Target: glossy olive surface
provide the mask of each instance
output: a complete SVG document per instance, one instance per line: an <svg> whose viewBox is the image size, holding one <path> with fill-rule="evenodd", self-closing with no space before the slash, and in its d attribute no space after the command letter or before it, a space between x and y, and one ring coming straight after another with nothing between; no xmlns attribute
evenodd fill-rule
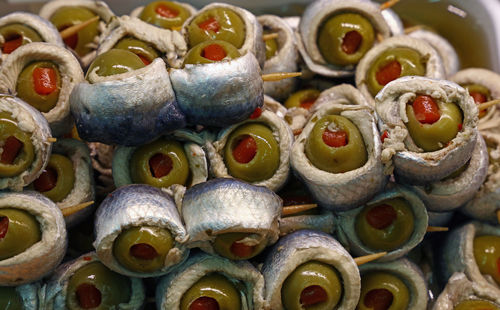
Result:
<svg viewBox="0 0 500 310"><path fill-rule="evenodd" d="M265 48L266 60L268 60L273 57L278 53L279 49L279 47L278 42L276 38L272 38L272 39L265 40ZM264 34L268 34L273 33L272 31L264 31Z"/></svg>
<svg viewBox="0 0 500 310"><path fill-rule="evenodd" d="M296 92L289 96L287 100L285 101L284 106L289 109L295 107L301 107L307 109L309 109L319 96L320 95L320 91L316 89L304 89Z"/></svg>
<svg viewBox="0 0 500 310"><path fill-rule="evenodd" d="M232 233L227 233L219 235L216 238L213 245L216 252L220 255L227 258L234 260L238 260L249 259L259 254L265 247L267 243L264 238L255 238L262 240L258 243L254 244L246 244L238 241L245 241L244 239L252 235L249 233L240 233L234 232Z"/></svg>
<svg viewBox="0 0 500 310"><path fill-rule="evenodd" d="M454 307L454 310L500 310L500 308L498 307L494 304L488 301L482 300L466 300L461 302Z"/></svg>
<svg viewBox="0 0 500 310"><path fill-rule="evenodd" d="M144 21L162 28L173 30L180 30L185 20L191 15L189 11L181 5L170 1L153 1L146 5L139 15L139 18Z"/></svg>
<svg viewBox="0 0 500 310"><path fill-rule="evenodd" d="M114 48L119 49L127 50L137 55L143 62L146 65L150 64L154 59L160 57L160 53L153 47L149 44L145 42L132 37L126 37L121 39L115 44Z"/></svg>
<svg viewBox="0 0 500 310"><path fill-rule="evenodd" d="M10 113L4 112L0 112L0 142L2 145L2 153L0 153L0 177L12 177L20 174L31 166L35 157L33 145L31 139L31 135L25 132L19 128L17 122ZM6 145L9 138L12 140L17 140L17 145L14 150L14 154L6 150Z"/></svg>
<svg viewBox="0 0 500 310"><path fill-rule="evenodd" d="M408 288L404 282L398 277L390 273L381 271L373 271L362 276L361 289L361 297L357 309L362 310L371 310L375 309L388 310L408 309L410 298L410 293Z"/></svg>
<svg viewBox="0 0 500 310"><path fill-rule="evenodd" d="M34 42L39 42L43 41L39 34L33 29L23 24L13 23L0 27L0 36L4 38L4 42L1 47L2 49L2 53L8 54L15 50L18 46Z"/></svg>
<svg viewBox="0 0 500 310"><path fill-rule="evenodd" d="M225 61L238 58L240 54L236 48L231 44L227 42L219 40L208 40L198 44L189 50L184 60L184 65L189 64L201 64L212 63L220 61ZM207 47L213 47L214 44L220 46L221 51L219 51L221 57L211 57L207 55Z"/></svg>
<svg viewBox="0 0 500 310"><path fill-rule="evenodd" d="M23 308L23 302L18 292L17 292L15 287L0 287L0 309L7 310L22 310Z"/></svg>
<svg viewBox="0 0 500 310"><path fill-rule="evenodd" d="M100 76L109 76L129 72L138 69L143 68L145 65L141 58L135 54L127 50L115 48L97 56L90 66L87 72L87 78L89 73L96 70L96 74Z"/></svg>
<svg viewBox="0 0 500 310"><path fill-rule="evenodd" d="M235 285L233 281L231 281L223 275L218 273L214 273L203 276L184 293L181 299L180 306L180 310L188 310L197 309L192 305L198 303L202 299L207 297L216 301L218 310L237 310L241 309L241 292Z"/></svg>
<svg viewBox="0 0 500 310"><path fill-rule="evenodd" d="M42 174L35 182L35 189L37 189L37 182L45 181L43 173L52 174L55 172L55 182L53 187L48 190L39 191L44 195L50 199L55 202L59 202L65 199L68 195L73 189L75 184L75 173L73 164L70 158L63 155L53 153L50 157L48 165L45 170ZM47 176L47 178L54 178L51 176ZM48 172L51 168L52 172ZM48 188L52 184L48 184Z"/></svg>
<svg viewBox="0 0 500 310"><path fill-rule="evenodd" d="M481 273L485 275L491 276L496 283L500 286L500 236L490 235L483 235L475 237L473 245L474 251L474 257Z"/></svg>
<svg viewBox="0 0 500 310"><path fill-rule="evenodd" d="M23 252L41 240L41 234L40 224L37 220L36 217L26 211L12 208L2 208L0 211L0 261L17 255Z"/></svg>

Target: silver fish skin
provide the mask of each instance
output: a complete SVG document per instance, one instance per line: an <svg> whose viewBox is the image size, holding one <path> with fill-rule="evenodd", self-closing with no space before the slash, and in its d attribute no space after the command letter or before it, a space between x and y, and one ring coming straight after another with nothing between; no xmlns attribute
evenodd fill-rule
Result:
<svg viewBox="0 0 500 310"><path fill-rule="evenodd" d="M381 11L382 15L387 23L390 30L392 36L400 35L404 34L404 27L402 22L400 18L395 11L389 8Z"/></svg>
<svg viewBox="0 0 500 310"><path fill-rule="evenodd" d="M192 65L188 64L182 69L171 69L170 77L179 107L186 116L188 123L207 126L224 127L240 122L248 118L256 108L263 106L263 83L259 66L256 58L252 53L248 53L236 59L207 64Z"/></svg>
<svg viewBox="0 0 500 310"><path fill-rule="evenodd" d="M170 196L158 189L150 186L135 184L121 187L109 194L96 211L95 226L96 239L93 244L97 254L102 263L112 270L124 275L143 278L160 276L170 271L187 258L189 251L185 245L187 234L177 210L174 200ZM123 230L135 226L156 226L169 230L175 241L174 246L167 254L163 268L153 272L135 272L127 269L120 264L113 255L113 243Z"/></svg>
<svg viewBox="0 0 500 310"><path fill-rule="evenodd" d="M284 217L282 217L279 221L280 234L281 236L289 234L299 230L309 229L310 230L316 230L321 231L328 234L333 234L335 230L335 218L332 212L325 210L321 210L320 214L314 215L295 215Z"/></svg>
<svg viewBox="0 0 500 310"><path fill-rule="evenodd" d="M67 289L70 279L77 270L91 263L98 262L100 261L94 251L83 255L73 260L60 265L42 287L39 294L41 297L39 309L50 310L63 310L68 309L67 306L66 299L68 296ZM128 303L119 305L118 309L137 310L142 309L145 299L145 288L141 279L132 277L129 278L131 285L131 297Z"/></svg>
<svg viewBox="0 0 500 310"><path fill-rule="evenodd" d="M283 237L275 244L265 260L262 268L262 272L266 284L265 291L265 298L268 308L275 310L284 309L281 300L281 290L283 283L290 274L299 266L311 260L319 261L330 265L335 268L339 275L343 284L343 296L338 305L337 309L355 309L359 299L361 283L358 267L349 253L342 247L340 243L331 236L321 232L309 230L301 230Z"/></svg>
<svg viewBox="0 0 500 310"><path fill-rule="evenodd" d="M191 257L172 272L160 278L156 288L156 299L157 309L165 310L176 309L180 309L180 301L185 292L202 277L208 274L215 272L222 274L228 278L233 283L241 283L244 288L241 292L242 310L264 310L264 301L263 297L264 289L264 280L262 274L251 264L247 261L234 261L221 257L199 252L190 256Z"/></svg>
<svg viewBox="0 0 500 310"><path fill-rule="evenodd" d="M75 120L80 137L87 141L130 146L140 145L148 142L158 137L166 132L185 127L185 116L179 109L164 61L158 57L148 66L129 72L100 78L95 72L87 72L88 77L93 83L84 82L77 85L73 90L70 97L71 107L71 112Z"/></svg>
<svg viewBox="0 0 500 310"><path fill-rule="evenodd" d="M489 235L500 236L500 227L497 225L495 226L475 221L473 221L454 229L447 234L443 249L441 253L441 258L437 260L439 264L443 282L448 281L453 274L457 272L463 272L467 278L476 284L484 293L492 296L496 296L495 302L500 303L500 289L498 285L494 280L483 275L480 271L474 256L474 238L481 235Z"/></svg>
<svg viewBox="0 0 500 310"><path fill-rule="evenodd" d="M368 206L380 203L386 200L396 198L401 198L407 201L414 215L414 231L407 241L398 248L388 252L386 255L376 260L379 262L387 262L404 256L421 242L425 236L428 225L428 215L424 204L415 194L408 189L397 184L394 188L385 191L378 194L366 204ZM337 213L337 223L338 227L337 232L339 240L346 246L353 255L361 256L378 253L382 251L372 249L365 245L363 243L358 236L356 230L356 221L358 214L362 211L365 206L360 207L349 211Z"/></svg>
<svg viewBox="0 0 500 310"><path fill-rule="evenodd" d="M377 262L371 262L359 266L361 277L366 274L372 272L380 272L389 273L400 279L408 288L410 298L407 310L426 310L428 303L428 291L425 277L420 268L409 260L404 258L403 258L392 261L383 263Z"/></svg>
<svg viewBox="0 0 500 310"><path fill-rule="evenodd" d="M186 191L182 205L182 214L189 237L189 247L198 247L209 253L215 253L211 243L218 234L230 232L249 232L259 234L268 245L277 241L279 235L278 220L281 214L282 201L280 197L266 187L256 186L235 179L217 178L194 186Z"/></svg>
<svg viewBox="0 0 500 310"><path fill-rule="evenodd" d="M0 285L5 286L16 286L37 281L51 272L60 264L66 252L67 244L67 232L63 216L56 204L49 199L37 192L29 191L21 192L0 192L0 208L13 208L23 210L35 216L40 226L41 236L41 240L30 247L23 252L14 256L0 261Z"/></svg>
<svg viewBox="0 0 500 310"><path fill-rule="evenodd" d="M454 211L444 212L439 212L427 211L428 216L429 218L428 225L430 226L449 227L447 226L451 221L454 214Z"/></svg>

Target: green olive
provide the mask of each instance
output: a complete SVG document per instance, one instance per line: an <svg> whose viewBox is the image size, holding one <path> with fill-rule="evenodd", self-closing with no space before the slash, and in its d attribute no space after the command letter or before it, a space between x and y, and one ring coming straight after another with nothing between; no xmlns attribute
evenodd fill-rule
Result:
<svg viewBox="0 0 500 310"><path fill-rule="evenodd" d="M301 107L307 109L309 109L314 103L320 95L320 91L316 89L304 89L298 91L294 93L285 101L284 106L288 109L295 107Z"/></svg>
<svg viewBox="0 0 500 310"><path fill-rule="evenodd" d="M45 61L38 61L31 63L24 68L19 75L16 86L17 96L31 105L41 112L48 112L55 107L58 101L61 87L61 78L58 66L51 62ZM47 80L47 77L56 78ZM45 72L44 74L39 73L41 72Z"/></svg>
<svg viewBox="0 0 500 310"><path fill-rule="evenodd" d="M154 59L160 57L159 52L153 47L149 44L143 41L136 39L132 37L123 38L115 44L114 48L127 50L139 56L142 61L146 65L150 64Z"/></svg>
<svg viewBox="0 0 500 310"><path fill-rule="evenodd" d="M305 309L324 310L335 309L341 298L343 290L341 280L335 268L325 263L317 261L309 261L299 266L287 277L282 286L281 291L281 298L283 306L287 310L298 310Z"/></svg>
<svg viewBox="0 0 500 310"><path fill-rule="evenodd" d="M374 42L375 32L370 21L362 15L353 13L343 13L330 17L319 29L317 43L320 51L323 57L328 63L341 66L357 64L359 61L372 46Z"/></svg>
<svg viewBox="0 0 500 310"><path fill-rule="evenodd" d="M328 115L317 121L306 141L305 148L306 155L312 164L319 169L333 173L342 173L362 167L367 161L367 153L363 138L357 127L348 119L344 117L336 115ZM325 140L325 132L342 133L346 133L346 138L345 145L335 146L328 145Z"/></svg>
<svg viewBox="0 0 500 310"><path fill-rule="evenodd" d="M132 181L135 183L146 184L157 187L167 187L173 184L177 184L186 185L190 171L188 160L181 144L177 141L166 139L160 139L139 147L135 151L132 156L130 162L130 169Z"/></svg>
<svg viewBox="0 0 500 310"><path fill-rule="evenodd" d="M460 129L462 122L462 113L459 107L454 103L437 101L437 105L441 116L440 116L439 120L431 124L422 124L417 119L412 105L407 103L406 112L408 119L407 127L411 137L417 146L428 152L435 151L443 148L454 138L455 138Z"/></svg>
<svg viewBox="0 0 500 310"><path fill-rule="evenodd" d="M60 31L93 18L98 15L88 9L83 7L71 6L64 6L57 10L49 19L52 24ZM99 21L94 21L76 34L65 39L64 40L65 44L75 51L79 56L83 56L91 52L94 49L88 45L94 42L99 34L99 28L98 30Z"/></svg>
<svg viewBox="0 0 500 310"><path fill-rule="evenodd" d="M26 133L18 127L17 122L9 112L0 112L0 177L12 177L20 174L31 166L35 157L33 145L31 139L31 134Z"/></svg>
<svg viewBox="0 0 500 310"><path fill-rule="evenodd" d="M0 260L4 260L22 253L33 245L41 240L40 224L34 216L26 211L12 208L2 208L0 211Z"/></svg>
<svg viewBox="0 0 500 310"><path fill-rule="evenodd" d="M224 160L230 175L248 182L255 182L267 179L273 176L279 166L280 158L280 150L277 142L270 128L260 123L247 123L240 126L229 135L224 151Z"/></svg>
<svg viewBox="0 0 500 310"><path fill-rule="evenodd" d="M408 48L398 47L387 50L377 57L370 67L367 73L366 80L367 86L371 94L374 96L389 82L397 78L404 76L424 76L426 72L426 57L420 54L415 50ZM382 84L378 81L385 81Z"/></svg>
<svg viewBox="0 0 500 310"><path fill-rule="evenodd" d="M490 235L484 235L482 236L475 237L473 245L474 249L474 256L479 269L482 274L491 276L499 286L500 284L500 236Z"/></svg>
<svg viewBox="0 0 500 310"><path fill-rule="evenodd" d="M100 76L109 76L117 74L121 74L145 67L145 65L139 56L127 50L119 49L112 49L97 56L90 66L87 72L87 79L90 72L96 70L96 74Z"/></svg>
<svg viewBox="0 0 500 310"><path fill-rule="evenodd" d="M95 310L118 309L118 304L128 303L131 298L131 286L130 279L124 276L114 272L109 269L100 262L95 261L85 265L77 270L70 278L66 291L66 306L71 310L91 309Z"/></svg>
<svg viewBox="0 0 500 310"><path fill-rule="evenodd" d="M113 254L119 263L128 269L137 272L153 272L159 270L165 266L165 261L167 254L174 245L174 239L171 233L166 229L158 227L148 226L132 227L122 231L115 241L113 247Z"/></svg>
<svg viewBox="0 0 500 310"><path fill-rule="evenodd" d="M356 309L363 310L380 309L391 310L408 309L410 298L409 290L405 283L398 277L388 272L371 272L362 276L361 291L361 297Z"/></svg>
<svg viewBox="0 0 500 310"><path fill-rule="evenodd" d="M278 53L279 47L277 40L274 37L273 39L265 40L266 60L268 60L273 57ZM271 31L264 31L264 35L265 34L273 33Z"/></svg>
<svg viewBox="0 0 500 310"><path fill-rule="evenodd" d="M200 13L195 17L193 19L187 27L188 35L188 40L190 48L206 40L221 40L229 42L237 48L241 48L245 40L245 26L244 22L240 16L232 10L225 8L213 8Z"/></svg>
<svg viewBox="0 0 500 310"><path fill-rule="evenodd" d="M20 310L24 309L23 302L21 297L18 292L17 292L15 287L0 287L0 308L6 310Z"/></svg>
<svg viewBox="0 0 500 310"><path fill-rule="evenodd" d="M453 179L459 177L469 166L470 161L467 161L466 163L456 170L446 177L441 180L444 181L445 181Z"/></svg>
<svg viewBox="0 0 500 310"><path fill-rule="evenodd" d="M491 94L490 90L486 87L482 85L476 84L468 84L466 85L462 85L463 87L467 89L469 93L473 98L476 104L478 104L486 102L492 100ZM488 108L484 110L480 110L479 113L479 118L481 118L485 116L487 112Z"/></svg>
<svg viewBox="0 0 500 310"><path fill-rule="evenodd" d="M213 245L216 252L220 255L227 258L234 260L240 260L249 259L254 257L260 253L267 246L267 242L259 236L254 234L246 233L239 233L233 232L231 233L226 233L218 235L215 240ZM250 244L246 244L242 242L246 237L251 237L247 240L251 239ZM253 243L257 241L256 240L260 241L257 243Z"/></svg>
<svg viewBox="0 0 500 310"><path fill-rule="evenodd" d="M189 50L184 60L183 65L190 64L199 64L212 63L220 61L235 59L240 57L240 53L234 46L227 42L219 40L209 40L201 43L195 46Z"/></svg>
<svg viewBox="0 0 500 310"><path fill-rule="evenodd" d="M488 301L482 300L466 300L461 302L454 307L454 310L500 310L500 308L498 307L494 304Z"/></svg>
<svg viewBox="0 0 500 310"><path fill-rule="evenodd" d="M75 182L75 173L72 161L67 157L63 155L53 153L50 157L48 164L41 176L34 181L34 188L50 199L55 202L59 202L65 199L72 190L73 190Z"/></svg>
<svg viewBox="0 0 500 310"><path fill-rule="evenodd" d="M0 36L4 38L4 43L2 47L2 53L8 54L15 50L18 46L34 42L39 42L43 41L39 34L31 28L23 24L13 23L0 27Z"/></svg>
<svg viewBox="0 0 500 310"><path fill-rule="evenodd" d="M375 250L391 251L399 247L409 240L414 230L414 215L407 201L401 198L393 198L373 205L364 207L357 217L355 227L357 235L363 244Z"/></svg>
<svg viewBox="0 0 500 310"><path fill-rule="evenodd" d="M214 273L203 276L184 293L181 299L180 306L180 310L190 310L192 306L190 305L212 305L213 308L208 308L208 309L231 310L237 310L241 309L241 293L235 286L235 284L223 275L218 273Z"/></svg>
<svg viewBox="0 0 500 310"><path fill-rule="evenodd" d="M162 28L174 30L180 30L185 20L191 15L189 11L181 5L170 1L154 1L145 6L139 16L140 19L148 23L158 26Z"/></svg>

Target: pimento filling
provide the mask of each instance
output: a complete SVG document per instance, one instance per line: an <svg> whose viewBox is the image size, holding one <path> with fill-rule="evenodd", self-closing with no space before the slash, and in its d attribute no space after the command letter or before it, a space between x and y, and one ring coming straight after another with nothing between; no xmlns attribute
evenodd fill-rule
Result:
<svg viewBox="0 0 500 310"><path fill-rule="evenodd" d="M384 229L390 226L397 218L397 214L392 206L386 204L382 204L373 208L367 212L366 217L367 222L375 229Z"/></svg>
<svg viewBox="0 0 500 310"><path fill-rule="evenodd" d="M155 8L155 12L160 16L166 18L174 18L178 16L180 12L177 9L173 8L170 7L164 4L160 4Z"/></svg>
<svg viewBox="0 0 500 310"><path fill-rule="evenodd" d="M84 284L80 284L76 290L76 294L78 302L81 308L85 309L89 309L98 307L101 303L102 297L100 290L98 289L92 284L82 283Z"/></svg>
<svg viewBox="0 0 500 310"><path fill-rule="evenodd" d="M17 34L7 39L4 43L2 47L2 52L6 54L10 54L20 46L22 45L23 41L23 37L20 35Z"/></svg>
<svg viewBox="0 0 500 310"><path fill-rule="evenodd" d="M217 44L213 44L207 45L207 46L203 48L201 55L203 57L210 60L215 61L219 61L224 59L227 55L226 51L224 49L221 45Z"/></svg>
<svg viewBox="0 0 500 310"><path fill-rule="evenodd" d="M213 17L211 17L206 20L198 24L198 27L203 30L206 31L212 31L216 33L218 33L220 29L220 25L218 21Z"/></svg>
<svg viewBox="0 0 500 310"><path fill-rule="evenodd" d="M327 293L321 286L317 285L313 285L307 287L303 289L300 295L300 304L304 307L308 307L316 305L324 302L328 300L328 295Z"/></svg>
<svg viewBox="0 0 500 310"><path fill-rule="evenodd" d="M216 299L210 297L204 296L198 298L191 303L189 307L189 310L219 310L219 305Z"/></svg>
<svg viewBox="0 0 500 310"><path fill-rule="evenodd" d="M338 130L332 131L328 129L327 129L323 132L322 136L323 142L327 145L331 147L341 147L347 145L348 141L347 132L343 130Z"/></svg>
<svg viewBox="0 0 500 310"><path fill-rule="evenodd" d="M173 168L173 162L170 156L166 155L162 153L156 153L156 154L152 156L149 160L149 164L151 173L153 177L157 178L161 178L169 174Z"/></svg>
<svg viewBox="0 0 500 310"><path fill-rule="evenodd" d="M376 79L380 86L381 85L385 85L394 80L400 77L402 70L401 64L398 61L394 60L381 67L376 73Z"/></svg>
<svg viewBox="0 0 500 310"><path fill-rule="evenodd" d="M66 45L72 49L74 49L77 47L79 38L78 35L78 33L76 33L72 35L63 39L63 40ZM75 25L65 25L58 28L59 32L67 28L74 26Z"/></svg>
<svg viewBox="0 0 500 310"><path fill-rule="evenodd" d="M15 137L13 136L9 136L5 141L3 146L2 147L2 152L0 158L0 163L8 165L12 165L19 154L23 146L23 143Z"/></svg>
<svg viewBox="0 0 500 310"><path fill-rule="evenodd" d="M0 218L0 240L4 238L6 235L8 231L9 223L9 219L7 216L3 216L1 217Z"/></svg>
<svg viewBox="0 0 500 310"><path fill-rule="evenodd" d="M130 255L139 259L147 260L151 260L159 256L159 254L158 253L154 247L146 243L137 243L139 244L134 244L130 249Z"/></svg>
<svg viewBox="0 0 500 310"><path fill-rule="evenodd" d="M249 257L253 254L255 246L250 245L246 245L238 240L234 242L233 242L230 248L231 253L238 257L243 258Z"/></svg>
<svg viewBox="0 0 500 310"><path fill-rule="evenodd" d="M437 105L433 98L429 96L425 95L419 95L413 102L412 104L416 119L423 124L432 124L439 120L441 116Z"/></svg>
<svg viewBox="0 0 500 310"><path fill-rule="evenodd" d="M373 289L366 294L364 298L363 302L365 306L374 310L387 310L392 304L394 299L393 295L389 290L385 289Z"/></svg>
<svg viewBox="0 0 500 310"><path fill-rule="evenodd" d="M34 85L34 89L37 94L42 95L48 95L57 90L57 74L53 68L35 68L32 74Z"/></svg>
<svg viewBox="0 0 500 310"><path fill-rule="evenodd" d="M34 181L34 185L35 189L39 192L46 192L52 190L57 184L58 179L58 175L57 170L51 167L47 167L39 177Z"/></svg>
<svg viewBox="0 0 500 310"><path fill-rule="evenodd" d="M233 149L232 154L235 160L240 163L245 164L251 161L255 156L257 152L257 146L256 142L252 136L248 135L243 135L239 141Z"/></svg>
<svg viewBox="0 0 500 310"><path fill-rule="evenodd" d="M354 30L346 33L343 38L342 41L341 47L342 51L349 55L357 52L362 43L363 38L361 34Z"/></svg>

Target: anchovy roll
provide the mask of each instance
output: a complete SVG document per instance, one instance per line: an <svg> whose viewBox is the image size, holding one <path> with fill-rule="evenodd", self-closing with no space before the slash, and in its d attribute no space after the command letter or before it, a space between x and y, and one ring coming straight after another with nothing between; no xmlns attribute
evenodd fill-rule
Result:
<svg viewBox="0 0 500 310"><path fill-rule="evenodd" d="M403 23L400 18L395 11L389 8L382 10L382 15L384 18L389 27L392 36L395 36L404 34L404 28Z"/></svg>
<svg viewBox="0 0 500 310"><path fill-rule="evenodd" d="M463 272L473 283L492 296L498 296L496 302L500 302L500 274L498 271L498 262L500 258L500 226L493 226L478 222L471 222L453 230L447 234L446 240L443 248L442 257L440 261L443 274L445 280L451 277L454 272Z"/></svg>
<svg viewBox="0 0 500 310"><path fill-rule="evenodd" d="M266 59L263 70L263 74L278 72L293 72L297 71L298 52L295 45L293 30L291 29L282 18L274 15L262 15L257 18L259 22L264 28L264 33L277 33L278 37L274 39L265 40L266 54ZM280 81L264 83L264 93L278 100L284 100L293 90L297 83L296 79L285 79Z"/></svg>
<svg viewBox="0 0 500 310"><path fill-rule="evenodd" d="M77 60L71 52L60 46L47 43L37 42L28 45L24 45L15 50L0 68L0 92L14 94L39 110L48 121L54 136L60 136L69 132L74 124L70 112L70 95L75 85L83 81L83 72Z"/></svg>
<svg viewBox="0 0 500 310"><path fill-rule="evenodd" d="M260 310L264 309L263 293L264 289L264 280L261 273L247 261L234 261L221 257L209 255L202 253L196 253L171 273L161 278L159 283L156 287L156 304L158 309L167 310L172 309L189 310L193 304L200 307L241 310L246 309L253 309Z"/></svg>
<svg viewBox="0 0 500 310"><path fill-rule="evenodd" d="M359 266L361 277L361 296L357 309L361 310L376 309L383 309L390 306L396 309L421 310L426 310L428 301L428 292L425 278L422 272L417 266L407 259L401 259L384 263L369 263Z"/></svg>
<svg viewBox="0 0 500 310"><path fill-rule="evenodd" d="M419 186L411 186L411 189L422 199L428 210L439 212L454 210L464 205L475 196L485 180L487 176L489 160L488 159L488 153L485 142L481 135L478 135L474 149L470 160L451 174L443 179L435 182Z"/></svg>
<svg viewBox="0 0 500 310"><path fill-rule="evenodd" d="M95 227L96 239L94 243L97 255L104 265L121 274L134 277L150 277L164 275L187 258L189 251L184 245L188 237L177 210L174 200L159 189L145 185L129 185L120 188L111 193L101 204L96 213Z"/></svg>
<svg viewBox="0 0 500 310"><path fill-rule="evenodd" d="M216 177L223 178L233 177L260 186L264 186L274 191L278 190L287 182L290 172L289 156L293 140L293 133L285 121L272 112L264 110L260 115L256 115L240 123L231 126L220 131L215 142L205 144L210 162L211 173Z"/></svg>
<svg viewBox="0 0 500 310"><path fill-rule="evenodd" d="M52 271L62 260L66 252L67 236L64 219L58 207L47 198L36 192L25 191L21 193L7 192L0 192L0 224L2 228L0 236L1 241L0 248L1 257L0 264L0 285L7 286L15 286L37 281Z"/></svg>
<svg viewBox="0 0 500 310"><path fill-rule="evenodd" d="M3 309L12 309L31 310L35 310L39 309L39 302L38 291L41 286L39 282L35 282L14 287L10 286L0 286L0 306Z"/></svg>
<svg viewBox="0 0 500 310"><path fill-rule="evenodd" d="M186 225L186 229L189 236L189 248L198 247L211 254L215 253L234 260L248 259L257 255L267 246L276 242L279 234L278 221L281 214L282 201L275 193L264 187L251 185L235 179L224 179L214 179L196 185L187 190L184 196L182 206L182 216Z"/></svg>
<svg viewBox="0 0 500 310"><path fill-rule="evenodd" d="M41 113L23 101L15 97L4 95L0 95L0 126L1 130L0 139L1 143L0 172L0 189L8 188L12 190L20 191L25 186L31 183L42 173L43 169L47 164L52 149L52 145L48 140L51 136L49 125Z"/></svg>
<svg viewBox="0 0 500 310"><path fill-rule="evenodd" d="M384 187L387 181L387 176L383 174L383 167L380 160L381 146L379 135L372 110L369 106L339 104L334 101L322 104L319 110L311 116L308 123L293 145L291 155L291 164L294 171L306 185L317 202L323 207L336 211L352 209L368 201L379 191Z"/></svg>
<svg viewBox="0 0 500 310"><path fill-rule="evenodd" d="M331 236L320 232L308 230L302 230L281 238L268 255L262 268L262 273L266 282L265 299L270 309L302 309L302 307L317 306L326 309L354 309L359 300L361 283L357 265L347 251Z"/></svg>
<svg viewBox="0 0 500 310"><path fill-rule="evenodd" d="M500 309L500 295L493 295L483 287L469 280L464 273L458 272L453 274L446 285L446 286L437 299L432 309L435 310L460 310L475 309L490 309L495 310Z"/></svg>
<svg viewBox="0 0 500 310"><path fill-rule="evenodd" d="M142 309L145 299L145 289L141 279L121 275L110 270L100 262L94 251L81 256L58 267L47 282L41 293L44 296L41 309L52 309L56 310L69 309L124 309L137 310Z"/></svg>
<svg viewBox="0 0 500 310"><path fill-rule="evenodd" d="M144 6L140 6L134 9L130 14L131 17L136 17L146 22L161 28L169 29L175 31L180 31L185 20L196 13L197 11L193 6L187 3L174 1L154 1Z"/></svg>
<svg viewBox="0 0 500 310"><path fill-rule="evenodd" d="M172 135L163 137L150 143L137 147L118 147L113 157L113 177L116 187L120 187L126 185L136 183L140 183L162 188L166 188L173 184L179 184L183 186L189 187L206 181L208 177L208 167L205 152L197 142L200 142L192 131L179 131L172 132Z"/></svg>
<svg viewBox="0 0 500 310"><path fill-rule="evenodd" d="M356 86L368 99L370 104L375 105L374 98L383 87L390 82L400 77L407 76L424 76L430 78L441 79L445 77L444 67L441 59L438 53L426 41L408 36L395 36L387 39L367 52L365 57L362 58L357 67L355 77Z"/></svg>
<svg viewBox="0 0 500 310"><path fill-rule="evenodd" d="M40 10L39 15L48 20L60 31L72 26L89 20L98 16L99 20L92 23L76 34L64 39L64 43L78 55L84 69L92 62L96 55L96 50L101 37L107 25L115 15L104 1L86 0L54 0L46 3Z"/></svg>
<svg viewBox="0 0 500 310"><path fill-rule="evenodd" d="M341 84L329 88L321 92L314 104L311 111L314 112L320 108L322 103L333 101L337 101L337 103L351 105L356 105L369 106L368 102L358 89L353 86L349 84Z"/></svg>
<svg viewBox="0 0 500 310"><path fill-rule="evenodd" d="M400 186L396 186L379 194L364 206L346 212L338 213L338 227L337 231L340 241L348 246L351 253L360 256L386 251L389 253L377 261L386 262L399 258L405 255L422 241L425 235L428 224L428 216L424 204L414 193Z"/></svg>
<svg viewBox="0 0 500 310"><path fill-rule="evenodd" d="M314 2L307 7L301 18L299 26L295 35L298 48L303 59L308 68L315 73L325 76L336 77L351 76L354 72L354 68L375 43L376 37L379 33L386 40L390 35L390 29L379 8L378 3L360 0L354 1L335 1L321 0Z"/></svg>
<svg viewBox="0 0 500 310"><path fill-rule="evenodd" d="M469 160L476 144L478 132L476 128L477 122L477 108L465 89L452 82L415 76L401 78L388 84L376 97L376 110L381 120L379 126L380 132L388 132L383 144L382 161L391 169L394 165L394 174L398 182L414 184L424 184L443 179L462 166Z"/></svg>

